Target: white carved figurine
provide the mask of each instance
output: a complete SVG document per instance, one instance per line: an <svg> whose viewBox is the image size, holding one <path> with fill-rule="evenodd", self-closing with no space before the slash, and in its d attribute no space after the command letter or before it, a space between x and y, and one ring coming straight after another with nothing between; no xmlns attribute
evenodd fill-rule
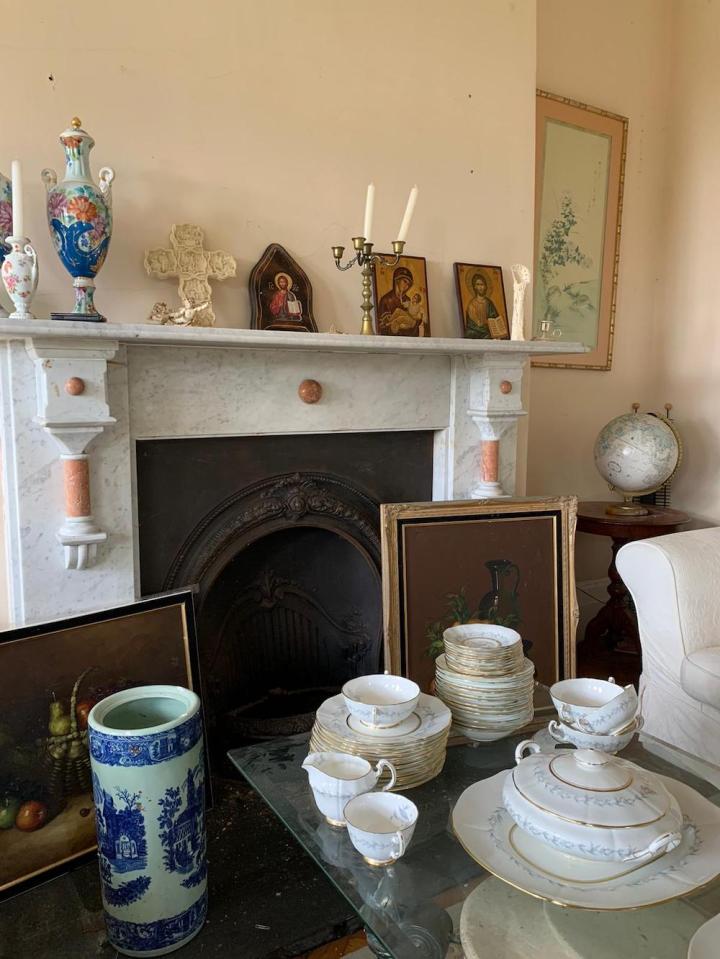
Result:
<svg viewBox="0 0 720 959"><path fill-rule="evenodd" d="M525 340L524 302L527 287L531 279L529 268L520 264L516 264L511 267L514 287L513 300L513 310L511 328L511 340Z"/></svg>
<svg viewBox="0 0 720 959"><path fill-rule="evenodd" d="M165 325L191 326L196 315L208 307L208 301L197 305L192 305L187 298L183 298L183 306L177 310L171 311L166 303L162 302L157 302L153 307L149 318L150 322L156 322Z"/></svg>

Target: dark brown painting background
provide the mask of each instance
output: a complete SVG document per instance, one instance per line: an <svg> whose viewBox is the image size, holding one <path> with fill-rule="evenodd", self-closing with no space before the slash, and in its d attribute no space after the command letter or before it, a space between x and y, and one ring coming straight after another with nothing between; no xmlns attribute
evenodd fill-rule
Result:
<svg viewBox="0 0 720 959"><path fill-rule="evenodd" d="M492 587L490 572L485 565L486 561L505 559L515 562L521 571L518 590L521 619L517 631L533 644L529 655L537 667L537 678L549 685L557 679L558 608L556 562L556 519L552 517L524 517L519 519L503 518L456 521L404 523L402 527L402 550L405 579L403 610L407 674L427 690L434 676L434 662L426 653L428 643L425 633L430 624L445 617L447 613L447 593L459 593L463 586L471 609L476 608L479 601Z"/></svg>
<svg viewBox="0 0 720 959"><path fill-rule="evenodd" d="M35 767L26 768L23 777L41 784L47 774L43 764L43 741L48 735L49 704L53 696L64 702L67 710L74 682L88 666L97 667L83 680L77 700L100 698L117 689L146 684L163 683L187 686L192 684L182 603L122 616L113 620L68 628L4 642L0 632L0 702L3 708L1 734L7 745L0 752L0 783L17 775L13 759L15 746L38 758ZM23 833L14 828L0 831L0 892L25 878L94 848L95 844L94 817L78 811L92 806L91 794L69 797L66 808L37 832Z"/></svg>

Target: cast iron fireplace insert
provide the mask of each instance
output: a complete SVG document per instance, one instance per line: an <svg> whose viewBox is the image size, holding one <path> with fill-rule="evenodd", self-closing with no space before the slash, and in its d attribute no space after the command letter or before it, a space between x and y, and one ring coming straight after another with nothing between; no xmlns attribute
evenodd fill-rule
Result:
<svg viewBox="0 0 720 959"><path fill-rule="evenodd" d="M196 606L201 670L209 738L216 766L227 749L250 741L308 730L319 702L338 691L349 677L382 670L382 617L379 516L379 503L427 500L432 497L432 431L138 441L137 448L139 543L142 594L197 584Z"/></svg>

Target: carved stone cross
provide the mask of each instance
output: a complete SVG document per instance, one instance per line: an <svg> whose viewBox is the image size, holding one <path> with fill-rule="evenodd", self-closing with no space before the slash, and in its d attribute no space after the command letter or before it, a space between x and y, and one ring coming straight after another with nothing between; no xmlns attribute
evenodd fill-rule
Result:
<svg viewBox="0 0 720 959"><path fill-rule="evenodd" d="M158 249L145 252L145 268L148 275L160 278L179 278L178 289L181 300L195 306L207 302L207 306L200 310L193 316L192 326L215 326L215 317L212 307L212 291L209 278L220 280L236 276L236 261L231 255L222 251L208 251L204 249L204 232L200 227L188 224L172 225L170 232L170 249Z"/></svg>

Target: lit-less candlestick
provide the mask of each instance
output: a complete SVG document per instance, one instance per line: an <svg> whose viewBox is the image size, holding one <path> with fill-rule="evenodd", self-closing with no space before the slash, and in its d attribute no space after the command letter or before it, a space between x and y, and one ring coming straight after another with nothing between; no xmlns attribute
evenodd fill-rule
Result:
<svg viewBox="0 0 720 959"><path fill-rule="evenodd" d="M11 165L13 230L12 231L14 237L24 237L24 225L21 168L19 160L13 160Z"/></svg>
<svg viewBox="0 0 720 959"><path fill-rule="evenodd" d="M363 235L366 242L371 242L374 210L375 187L373 183L370 183L367 188L364 222L364 226Z"/></svg>
<svg viewBox="0 0 720 959"><path fill-rule="evenodd" d="M415 184L411 190L408 199L407 205L405 211L398 234L398 240L405 242L416 203L418 194L418 188Z"/></svg>

